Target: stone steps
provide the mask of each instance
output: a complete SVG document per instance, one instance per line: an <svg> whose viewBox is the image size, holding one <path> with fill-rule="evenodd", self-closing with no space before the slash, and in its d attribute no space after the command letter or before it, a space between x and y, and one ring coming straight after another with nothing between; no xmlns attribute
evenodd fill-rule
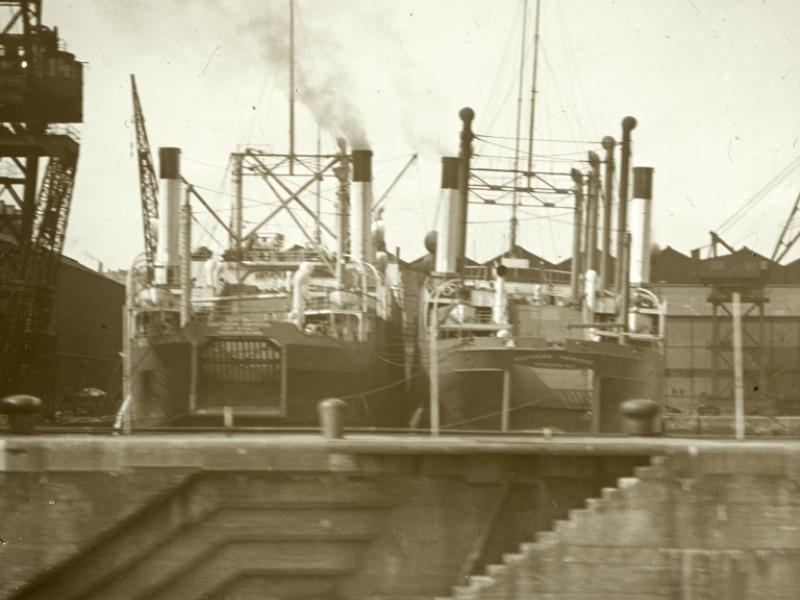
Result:
<svg viewBox="0 0 800 600"><path fill-rule="evenodd" d="M613 577L608 575L609 564L605 546L597 546L595 553L572 552L571 540L585 541L586 531L616 508L624 504L625 497L644 480L657 479L663 475L664 465L662 461L653 461L650 466L635 468L635 477L622 477L617 480L617 487L602 488L600 497L586 499L585 508L570 509L568 518L555 521L552 530L537 533L535 542L521 544L518 552L504 555L502 564L489 565L484 575L469 578L467 584L453 588L452 600L474 600L522 598L567 598L561 592L569 580L571 597L599 599L605 596L609 598L628 598L626 594L619 595L620 587ZM624 560L631 556L617 553L618 570L630 570L630 564ZM651 568L642 559L641 578L649 580ZM608 590L597 581L610 581ZM598 536L602 531L594 531L591 536Z"/></svg>
<svg viewBox="0 0 800 600"><path fill-rule="evenodd" d="M203 554L186 559L180 570L168 570L149 586L140 581L136 581L135 592L129 595L108 595L101 593L97 597L124 600L194 600L212 595L230 581L244 574L257 573L276 576L286 579L290 577L299 583L309 577L331 579L331 583L355 571L359 565L359 556L364 546L360 540L348 543L311 541L275 542L260 540L237 540L212 546Z"/></svg>
<svg viewBox="0 0 800 600"><path fill-rule="evenodd" d="M556 521L551 531L540 532L532 543L521 544L517 553L504 555L502 564L490 566L483 576L470 578L466 585L454 588L451 600L519 599L572 600L659 600L663 598L732 600L758 598L786 600L797 597L800 581L800 477L777 475L769 464L760 471L753 459L742 464L713 457L705 462L705 470L694 467L693 477L686 477L686 464L673 464L669 458L654 457L649 466L635 468L633 477L620 478L616 487L603 488L599 497L587 499L585 508L571 510L567 519Z"/></svg>
<svg viewBox="0 0 800 600"><path fill-rule="evenodd" d="M168 496L159 498L113 529L101 542L28 587L21 596L27 599L128 598L156 598L183 571L187 589L193 589L191 572L197 573L221 587L228 585L236 572L248 570L282 574L326 571L327 579L356 569L358 552L374 538L378 529L375 516L388 506L384 496L370 479L351 479L323 474L204 473L195 476ZM244 548L254 553L251 558L244 557ZM230 557L239 555L239 563Z"/></svg>

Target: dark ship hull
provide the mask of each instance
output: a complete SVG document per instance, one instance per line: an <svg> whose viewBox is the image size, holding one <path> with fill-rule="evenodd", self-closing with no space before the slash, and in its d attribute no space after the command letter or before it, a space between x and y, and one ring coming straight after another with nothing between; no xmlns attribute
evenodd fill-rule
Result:
<svg viewBox="0 0 800 600"><path fill-rule="evenodd" d="M288 426L316 426L318 402L330 397L346 401L348 425L367 427L407 426L411 410L406 406L401 291L393 282L381 224L372 222L371 150L354 150L350 156L342 145L339 154L326 156L328 166L304 174L304 190L327 174L338 181L337 202L342 216L347 205L350 217L337 219L336 253L329 252L315 239L285 249L283 233L259 231L278 211L274 211L248 233L244 233L243 177L273 160L277 169L297 157L265 153L253 149L234 155L235 194L233 228L229 230L229 246L217 260L209 248L192 249L190 188L179 179L179 149L160 149L163 201L158 252L151 262L138 260L129 273L127 312L126 384L125 402L118 416L117 427L183 426L201 423L230 426L251 423ZM282 189L289 189L280 177L275 170L266 169ZM284 202L284 206L300 193L295 191ZM296 176L309 167L298 164Z"/></svg>
<svg viewBox="0 0 800 600"><path fill-rule="evenodd" d="M323 399L333 397L344 399L348 406L348 424L381 427L408 424L409 410L405 400L402 362L395 361L391 348L391 323L368 341L351 341L301 332L291 323L274 322L258 327L238 328L229 324L218 325L191 323L179 331L134 338L131 343L132 372L131 393L135 400L130 416L135 426L166 425L209 422L217 424L225 417L226 407L239 424L244 420L285 425L311 425L317 423L316 406Z"/></svg>
<svg viewBox="0 0 800 600"><path fill-rule="evenodd" d="M506 346L507 339L480 338L439 340L437 344L440 412L440 426L444 429L504 430L540 430L546 428L569 432L618 432L622 430L619 407L626 399L647 398L662 403L664 362L663 355L655 350L595 341L568 340L561 347L548 347L543 339L516 339L514 348Z"/></svg>
<svg viewBox="0 0 800 600"><path fill-rule="evenodd" d="M475 112L466 107L459 112L462 123L459 157L444 157L442 164L441 210L435 232L426 241L429 252L427 280L421 287L418 338L419 366L427 372L429 389L427 412L432 429L527 430L550 428L571 432L622 432L625 428L623 411L633 410L627 401L640 398L653 414L663 408L664 346L666 304L648 288L652 186L652 168L634 169L634 190L631 198L629 184L631 131L637 123L633 117L623 118L616 257L611 260L612 207L615 141L607 136L602 143L606 151L605 181L601 181L599 155L588 151L589 172L549 173L563 181L537 190L528 172L528 187L520 187L519 145L512 169L472 166ZM568 272L528 253L516 244L518 194L523 192L537 198L539 192L574 196L572 250ZM512 195L511 249L483 265L468 265L465 255L469 205L474 194L485 202L495 203L504 195ZM487 200L481 193L499 192L501 196ZM630 202L632 215L629 233L627 213ZM601 190L604 225L600 227ZM573 183L572 191L567 188L567 176ZM646 428L656 429L655 419Z"/></svg>

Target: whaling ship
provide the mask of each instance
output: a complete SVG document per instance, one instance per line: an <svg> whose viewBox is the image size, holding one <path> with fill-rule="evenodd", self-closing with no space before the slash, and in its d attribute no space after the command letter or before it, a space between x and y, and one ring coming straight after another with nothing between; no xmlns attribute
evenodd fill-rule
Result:
<svg viewBox="0 0 800 600"><path fill-rule="evenodd" d="M227 424L244 417L291 424L310 424L316 420L315 407L323 397L341 397L348 402L351 424L398 427L426 423L433 429L563 430L603 432L620 431L620 403L639 397L662 403L666 305L648 289L652 169L634 168L633 195L629 191L632 117L624 119L620 155L616 258L612 257L611 241L616 141L604 138L605 160L590 151L588 172L544 173L532 164L534 93L532 99L527 170L520 167L518 148L512 169L487 168L473 161L473 110L463 109L460 155L443 159L441 203L430 273L420 299L416 374L425 374L422 406L411 416L405 393L405 364L400 281L390 276L381 229L373 226L371 151L341 148L337 154L296 155L291 133L289 154L273 154L250 148L232 154L234 201L230 225L214 215L228 234L228 249L216 260L208 252L192 251L190 197L210 206L180 174L179 149L161 148L161 210L158 237L147 229L157 211L145 208L146 260L130 272L128 309L127 394L119 422L153 425L222 417ZM541 268L515 256L518 196L553 193L574 198L573 256L567 272ZM475 190L509 193L512 197L512 250L492 267L469 267L465 258L468 204ZM284 249L281 233L262 234L262 227L291 202L310 215L337 241L336 252L327 252L317 236L308 236L308 245ZM246 233L243 226L243 180L248 176L261 177L275 193L279 206ZM338 181L336 231L332 231L301 199L304 192L327 176ZM158 188L134 85L143 197ZM290 187L281 178L300 175L307 177ZM629 234L628 203L633 206Z"/></svg>
<svg viewBox="0 0 800 600"><path fill-rule="evenodd" d="M537 2L527 158L527 170L521 162L522 77L519 82L515 152L512 164L482 164L473 159L473 111L467 107L460 112L462 126L459 156L443 158L440 219L429 243L431 272L420 296L418 358L428 375L429 403L416 414L433 429L528 430L550 428L563 431L617 432L622 429L620 405L628 399L644 399L663 404L664 344L666 304L648 289L652 168L634 167L633 195L630 191L631 132L637 123L633 116L624 118L621 145L610 137L603 138L604 161L594 152L588 152L588 173L575 169L566 173L536 168L533 151L539 32L539 6ZM516 244L520 197L531 199L543 207L556 205L540 198L550 195L574 198L572 258L567 272L529 263ZM491 266L469 266L465 256L469 204L494 194L491 205L511 196L510 249ZM616 146L621 149L617 222L612 225ZM526 29L523 25L520 74L524 67ZM614 259L611 231L618 231Z"/></svg>
<svg viewBox="0 0 800 600"><path fill-rule="evenodd" d="M391 276L381 228L373 226L371 150L347 150L342 140L337 155L272 154L251 147L231 155L234 198L230 225L211 211L230 236L227 250L215 258L207 248L191 249L192 199L211 207L180 173L180 149L160 148L160 211L155 209L156 195L151 192L149 209L145 202L146 257L133 266L128 279L126 374L126 399L118 418L118 427L244 422L304 425L315 423L317 402L331 396L347 401L350 423L366 426L394 425L408 420L404 389L404 353L399 281ZM305 246L285 247L282 233L263 233L263 229L280 210L305 209L337 243L336 252L328 252L314 235ZM262 179L277 195L278 207L249 231L244 230L243 180L248 177ZM335 232L300 199L302 193L323 178L338 182ZM157 186L135 82L134 95L143 199ZM158 236L152 229L152 217L158 213ZM291 188L284 181L286 177L295 177Z"/></svg>
<svg viewBox="0 0 800 600"><path fill-rule="evenodd" d="M666 305L646 287L649 269L649 232L652 168L634 168L632 234L620 238L615 285L608 278L614 263L610 251L611 196L614 168L614 139L605 138L606 185L602 250L597 247L598 218L601 181L599 156L590 152L588 177L575 168L570 174L574 185L574 239L570 273L545 269L514 257L514 251L493 267L465 265L464 253L469 192L476 187L492 188L471 163L474 112L467 108L459 113L463 122L460 156L443 158L442 209L435 237L435 266L421 295L419 326L419 354L430 381L429 421L433 429L466 429L525 430L551 428L564 431L620 432L620 405L626 400L639 398L662 402ZM626 231L631 131L637 122L629 116L622 123L619 231ZM569 193L553 186L553 193Z"/></svg>

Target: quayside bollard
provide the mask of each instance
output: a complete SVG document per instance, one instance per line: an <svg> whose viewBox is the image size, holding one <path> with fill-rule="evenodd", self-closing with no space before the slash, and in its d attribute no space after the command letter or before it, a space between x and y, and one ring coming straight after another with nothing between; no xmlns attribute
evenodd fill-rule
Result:
<svg viewBox="0 0 800 600"><path fill-rule="evenodd" d="M648 399L632 399L623 402L620 407L622 418L622 424L623 432L629 435L649 436L661 434L660 407L655 401Z"/></svg>
<svg viewBox="0 0 800 600"><path fill-rule="evenodd" d="M331 398L321 401L318 405L318 411L322 436L326 439L340 439L344 437L344 427L346 418L347 404L343 400L336 398Z"/></svg>
<svg viewBox="0 0 800 600"><path fill-rule="evenodd" d="M0 414L4 414L8 415L9 425L11 433L24 435L34 433L34 420L37 414L41 412L43 405L42 400L34 396L21 394L8 396L0 399Z"/></svg>

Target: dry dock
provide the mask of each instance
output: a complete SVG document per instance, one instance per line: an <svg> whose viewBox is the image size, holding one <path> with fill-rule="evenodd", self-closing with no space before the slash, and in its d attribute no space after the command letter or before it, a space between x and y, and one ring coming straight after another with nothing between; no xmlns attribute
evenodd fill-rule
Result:
<svg viewBox="0 0 800 600"><path fill-rule="evenodd" d="M313 434L219 434L113 436L54 435L2 437L3 481L1 532L4 564L0 598L416 598L592 598L795 598L800 578L800 442L791 440L731 441L668 438L476 436L440 437L353 434L331 442Z"/></svg>

